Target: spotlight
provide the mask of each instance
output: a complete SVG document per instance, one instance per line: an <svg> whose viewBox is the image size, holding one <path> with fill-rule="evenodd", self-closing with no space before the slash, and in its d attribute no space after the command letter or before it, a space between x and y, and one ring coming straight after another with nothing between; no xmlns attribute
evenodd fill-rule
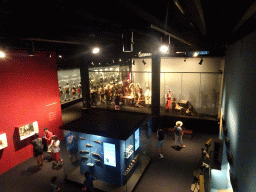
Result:
<svg viewBox="0 0 256 192"><path fill-rule="evenodd" d="M169 47L165 45L163 45L160 47L160 51L165 54L168 52Z"/></svg>
<svg viewBox="0 0 256 192"><path fill-rule="evenodd" d="M0 52L0 58L4 58L5 57L5 53L1 51Z"/></svg>
<svg viewBox="0 0 256 192"><path fill-rule="evenodd" d="M96 47L96 48L93 49L92 53L95 54L99 53L100 49Z"/></svg>
<svg viewBox="0 0 256 192"><path fill-rule="evenodd" d="M194 52L193 56L196 57L198 56L198 52Z"/></svg>
<svg viewBox="0 0 256 192"><path fill-rule="evenodd" d="M202 65L203 61L202 57L199 63L199 65Z"/></svg>
<svg viewBox="0 0 256 192"><path fill-rule="evenodd" d="M143 58L142 62L145 66L146 63Z"/></svg>

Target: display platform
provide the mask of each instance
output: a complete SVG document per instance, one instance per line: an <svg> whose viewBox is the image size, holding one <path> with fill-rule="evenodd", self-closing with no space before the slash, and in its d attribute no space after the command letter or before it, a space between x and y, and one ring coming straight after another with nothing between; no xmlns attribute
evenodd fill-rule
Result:
<svg viewBox="0 0 256 192"><path fill-rule="evenodd" d="M65 136L66 144L64 149L62 149L64 158L64 163L63 167L66 180L82 184L84 180L83 171L88 172L96 178L95 187L106 191L132 191L136 185L151 160L143 152L142 147L144 144L141 138L143 133L142 128L144 123L149 120L149 116L145 114L139 114L131 112L127 112L107 110L96 110L95 112L89 113L81 118L62 127ZM78 160L78 164L71 163L73 158Z"/></svg>

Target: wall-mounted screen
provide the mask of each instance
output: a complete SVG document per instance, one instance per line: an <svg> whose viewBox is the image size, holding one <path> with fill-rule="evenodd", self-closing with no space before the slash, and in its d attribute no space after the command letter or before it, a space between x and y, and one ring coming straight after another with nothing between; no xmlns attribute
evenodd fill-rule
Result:
<svg viewBox="0 0 256 192"><path fill-rule="evenodd" d="M140 136L140 131L138 128L135 132L135 151L139 148L140 142L139 138Z"/></svg>
<svg viewBox="0 0 256 192"><path fill-rule="evenodd" d="M107 165L111 166L116 167L116 161L115 148L115 144L105 143L104 141L103 145L104 155L104 164Z"/></svg>

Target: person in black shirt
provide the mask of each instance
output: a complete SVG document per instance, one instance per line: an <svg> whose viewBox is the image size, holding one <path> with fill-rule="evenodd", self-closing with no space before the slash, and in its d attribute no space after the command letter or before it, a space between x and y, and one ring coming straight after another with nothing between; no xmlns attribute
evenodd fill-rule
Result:
<svg viewBox="0 0 256 192"><path fill-rule="evenodd" d="M43 149L42 138L39 138L39 134L37 133L35 133L35 139L31 142L33 146L33 153L35 158L36 158L38 166L43 166Z"/></svg>
<svg viewBox="0 0 256 192"><path fill-rule="evenodd" d="M163 144L165 136L165 133L162 128L159 128L157 131L157 139L158 137L157 146L158 150L160 154L160 158L163 158Z"/></svg>

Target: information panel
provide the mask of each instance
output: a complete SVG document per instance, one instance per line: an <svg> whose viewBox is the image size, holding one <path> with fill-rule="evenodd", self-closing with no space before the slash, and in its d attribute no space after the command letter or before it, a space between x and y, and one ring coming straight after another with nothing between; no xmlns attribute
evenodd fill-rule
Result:
<svg viewBox="0 0 256 192"><path fill-rule="evenodd" d="M137 129L135 132L135 151L139 148L140 142L139 137L140 139L140 129Z"/></svg>
<svg viewBox="0 0 256 192"><path fill-rule="evenodd" d="M104 151L104 164L107 165L111 166L116 167L116 163L115 148L115 144L105 143L104 141L103 145Z"/></svg>

